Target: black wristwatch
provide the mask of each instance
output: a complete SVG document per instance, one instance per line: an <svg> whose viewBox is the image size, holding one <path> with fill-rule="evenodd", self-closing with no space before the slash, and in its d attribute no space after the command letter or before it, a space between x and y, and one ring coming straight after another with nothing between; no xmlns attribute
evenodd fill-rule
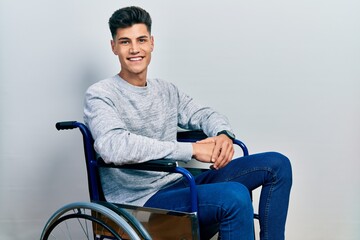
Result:
<svg viewBox="0 0 360 240"><path fill-rule="evenodd" d="M235 138L235 135L231 132L227 130L223 130L217 133L217 136L221 135L219 134L223 134L227 136L232 140L236 139Z"/></svg>

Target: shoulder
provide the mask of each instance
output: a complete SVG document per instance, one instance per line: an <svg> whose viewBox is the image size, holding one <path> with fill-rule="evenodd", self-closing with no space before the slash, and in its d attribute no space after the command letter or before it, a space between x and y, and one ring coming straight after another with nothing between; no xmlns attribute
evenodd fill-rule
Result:
<svg viewBox="0 0 360 240"><path fill-rule="evenodd" d="M112 87L117 84L116 83L115 77L108 77L110 78L103 79L91 85L90 86L88 89L98 89Z"/></svg>
<svg viewBox="0 0 360 240"><path fill-rule="evenodd" d="M155 78L153 79L149 79L147 80L150 87L159 90L163 90L174 91L178 92L178 89L175 84L172 83L159 78Z"/></svg>
<svg viewBox="0 0 360 240"><path fill-rule="evenodd" d="M95 94L100 94L103 92L112 92L115 88L116 90L116 81L113 76L108 78L104 79L97 82L88 87L88 88L86 91L87 94L92 94L97 93Z"/></svg>

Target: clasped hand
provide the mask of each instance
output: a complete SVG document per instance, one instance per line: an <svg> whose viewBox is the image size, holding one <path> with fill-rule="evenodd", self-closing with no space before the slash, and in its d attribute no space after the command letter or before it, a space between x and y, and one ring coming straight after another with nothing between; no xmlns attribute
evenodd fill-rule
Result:
<svg viewBox="0 0 360 240"><path fill-rule="evenodd" d="M234 155L234 151L233 144L232 140L222 133L221 135L207 138L203 140L193 143L193 156L199 161L207 163L213 163L213 167L216 169L219 169L227 165L232 159Z"/></svg>

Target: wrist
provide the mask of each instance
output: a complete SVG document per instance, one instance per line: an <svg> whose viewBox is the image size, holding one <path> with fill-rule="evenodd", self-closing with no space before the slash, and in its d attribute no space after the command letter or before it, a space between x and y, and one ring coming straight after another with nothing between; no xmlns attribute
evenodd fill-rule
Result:
<svg viewBox="0 0 360 240"><path fill-rule="evenodd" d="M218 131L217 136L218 136L222 134L226 135L226 136L232 140L236 139L235 138L235 134L234 134L230 131L227 130L223 130L219 132Z"/></svg>
<svg viewBox="0 0 360 240"><path fill-rule="evenodd" d="M192 143L192 157L196 157L197 151L197 144L196 143Z"/></svg>

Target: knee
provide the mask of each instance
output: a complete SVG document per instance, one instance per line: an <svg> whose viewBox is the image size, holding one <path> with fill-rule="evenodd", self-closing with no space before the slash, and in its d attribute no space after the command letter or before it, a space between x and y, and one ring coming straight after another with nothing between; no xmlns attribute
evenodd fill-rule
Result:
<svg viewBox="0 0 360 240"><path fill-rule="evenodd" d="M287 157L280 153L276 152L271 152L269 153L268 154L268 158L272 168L275 170L277 178L282 181L285 182L291 186L292 184L292 170L290 161Z"/></svg>
<svg viewBox="0 0 360 240"><path fill-rule="evenodd" d="M237 211L253 213L251 197L250 196L249 190L243 185L237 182L226 182L228 183L224 183L223 190L223 195L222 199L224 199L224 208L225 208L230 212L237 212Z"/></svg>

